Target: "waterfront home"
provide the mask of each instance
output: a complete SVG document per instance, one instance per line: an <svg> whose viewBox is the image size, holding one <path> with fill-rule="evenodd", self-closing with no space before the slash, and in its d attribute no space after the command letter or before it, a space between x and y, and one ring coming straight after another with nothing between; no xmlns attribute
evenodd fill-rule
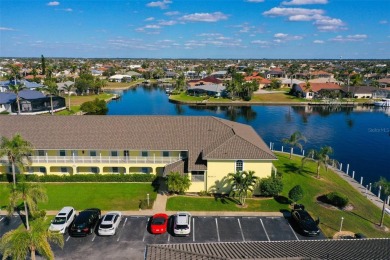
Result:
<svg viewBox="0 0 390 260"><path fill-rule="evenodd" d="M390 93L390 91L382 88L378 88L371 86L344 86L343 85L342 90L347 97L349 92L350 93L350 97L357 98L372 98L376 99L381 98L386 98Z"/></svg>
<svg viewBox="0 0 390 260"><path fill-rule="evenodd" d="M297 96L308 99L319 98L321 98L338 97L341 92L342 89L340 85L333 83L313 83L305 84L307 83L302 83L300 84L294 84L293 87L293 93Z"/></svg>
<svg viewBox="0 0 390 260"><path fill-rule="evenodd" d="M210 84L221 85L221 86L223 85L223 81L217 78L215 78L210 76L201 79L195 80L190 80L186 82L189 88L197 86Z"/></svg>
<svg viewBox="0 0 390 260"><path fill-rule="evenodd" d="M273 162L277 158L251 126L214 117L176 116L69 116L65 117L53 116L41 116L37 117L25 116L12 117L3 115L0 119L0 136L12 137L15 133L19 133L34 146L34 152L31 157L33 163L26 169L26 174L32 173L37 174L118 174L141 173L165 176L171 172L178 172L188 176L192 182L189 192L198 192L204 190L209 190L219 193L230 191L230 186L226 179L227 174L239 171L254 171L256 176L261 178L270 176L274 169ZM0 162L0 173L11 173L11 168L6 159L2 158Z"/></svg>
<svg viewBox="0 0 390 260"><path fill-rule="evenodd" d="M20 113L28 115L49 113L51 109L51 102L50 97L46 96L40 92L33 90L26 89L19 92ZM11 92L2 92L0 95L0 112L7 112L11 114L17 114L18 112L17 97L15 93ZM58 111L66 109L65 100L63 97L55 96L52 98L53 104L53 110Z"/></svg>
<svg viewBox="0 0 390 260"><path fill-rule="evenodd" d="M261 76L260 76L258 72L253 72L252 75L244 77L244 81L247 82L251 82L256 81L259 85L259 89L265 88L266 87L270 85L271 81L268 79L264 78Z"/></svg>
<svg viewBox="0 0 390 260"><path fill-rule="evenodd" d="M222 85L214 84L207 84L205 85L199 85L189 88L187 88L187 94L190 95L198 96L205 95L213 97L222 97L227 95L226 91L226 87Z"/></svg>

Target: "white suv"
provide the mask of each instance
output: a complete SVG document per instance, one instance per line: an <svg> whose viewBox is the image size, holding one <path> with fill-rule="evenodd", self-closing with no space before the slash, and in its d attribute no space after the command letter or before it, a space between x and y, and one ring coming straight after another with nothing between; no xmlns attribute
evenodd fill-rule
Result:
<svg viewBox="0 0 390 260"><path fill-rule="evenodd" d="M63 234L67 231L66 230L70 225L72 223L76 216L76 212L74 208L72 207L67 206L67 207L62 208L51 223L50 228L49 226L49 231L58 232Z"/></svg>
<svg viewBox="0 0 390 260"><path fill-rule="evenodd" d="M177 212L177 214L175 216L174 224L174 228L173 230L175 235L178 236L187 236L190 234L191 230L191 214L187 212Z"/></svg>

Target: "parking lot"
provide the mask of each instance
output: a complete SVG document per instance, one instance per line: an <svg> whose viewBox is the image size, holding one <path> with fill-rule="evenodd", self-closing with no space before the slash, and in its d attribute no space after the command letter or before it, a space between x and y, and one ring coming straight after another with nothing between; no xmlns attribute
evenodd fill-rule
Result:
<svg viewBox="0 0 390 260"><path fill-rule="evenodd" d="M169 228L169 232L161 235L152 235L147 229L149 220L149 216L123 216L116 235L109 237L103 237L96 235L96 232L86 237L77 238L71 237L67 234L64 235L65 243L63 250L54 245L53 248L57 259L67 259L83 257L85 259L143 259L146 245L151 244L184 243L203 243L226 242L267 241L322 239L326 238L321 234L319 237L305 237L298 234L284 217L232 217L194 216L192 222L192 230L190 236L184 237L176 237L172 235L171 228ZM21 222L19 217L13 216L10 221L6 222L6 218L0 216L0 235L17 227ZM169 227L172 227L173 218L170 218Z"/></svg>

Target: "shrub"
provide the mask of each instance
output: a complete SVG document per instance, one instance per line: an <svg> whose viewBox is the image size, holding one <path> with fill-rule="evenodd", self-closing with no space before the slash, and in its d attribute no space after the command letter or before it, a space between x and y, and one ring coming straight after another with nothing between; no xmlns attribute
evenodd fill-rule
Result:
<svg viewBox="0 0 390 260"><path fill-rule="evenodd" d="M349 200L348 197L347 197L336 192L332 192L327 194L326 195L326 199L328 203L337 207L341 207L340 208L344 207L348 204Z"/></svg>
<svg viewBox="0 0 390 260"><path fill-rule="evenodd" d="M288 195L289 199L295 203L303 198L304 194L302 187L300 185L296 185L289 191Z"/></svg>
<svg viewBox="0 0 390 260"><path fill-rule="evenodd" d="M270 177L268 178L264 178L260 180L259 189L260 187L260 194L264 196L277 196L283 189L283 183L281 179L279 178Z"/></svg>
<svg viewBox="0 0 390 260"><path fill-rule="evenodd" d="M147 199L142 199L144 200L140 200L139 207L139 209L143 210L148 209L152 209L153 207L154 200L150 199L149 202L149 206L148 203Z"/></svg>
<svg viewBox="0 0 390 260"><path fill-rule="evenodd" d="M169 191L174 193L183 194L184 194L185 191L188 190L191 184L191 182L188 176L186 175L181 175L180 173L176 172L172 172L168 175L167 180L167 186Z"/></svg>
<svg viewBox="0 0 390 260"><path fill-rule="evenodd" d="M198 195L201 196L209 196L210 194L205 190L200 190L202 191L198 192Z"/></svg>

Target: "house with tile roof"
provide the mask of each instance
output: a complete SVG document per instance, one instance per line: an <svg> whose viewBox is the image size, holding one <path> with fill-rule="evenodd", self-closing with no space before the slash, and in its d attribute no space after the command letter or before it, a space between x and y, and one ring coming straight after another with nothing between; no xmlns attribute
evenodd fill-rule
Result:
<svg viewBox="0 0 390 260"><path fill-rule="evenodd" d="M263 77L257 72L253 72L252 75L246 76L244 77L244 81L247 82L251 82L255 81L258 82L259 86L259 89L265 88L271 84L271 82L270 80Z"/></svg>
<svg viewBox="0 0 390 260"><path fill-rule="evenodd" d="M37 117L21 116L16 117L4 116L0 118L0 135L10 138L16 133L20 133L23 138L31 142L35 150L31 157L32 163L27 169L26 174L32 173L37 174L124 174L135 173L152 174L164 176L172 172L178 172L189 177L192 182L189 192L198 192L204 190L220 193L230 192L230 186L224 181L229 173L240 171L254 171L256 175L261 178L270 176L274 169L273 162L277 158L251 126L214 117L176 116L70 116L64 117L42 116ZM6 173L12 172L5 157L0 159L0 173Z"/></svg>
<svg viewBox="0 0 390 260"><path fill-rule="evenodd" d="M302 97L307 99L320 98L332 96L337 96L341 94L342 88L340 85L333 83L302 83L298 84L294 84L293 87L293 93L297 96Z"/></svg>

